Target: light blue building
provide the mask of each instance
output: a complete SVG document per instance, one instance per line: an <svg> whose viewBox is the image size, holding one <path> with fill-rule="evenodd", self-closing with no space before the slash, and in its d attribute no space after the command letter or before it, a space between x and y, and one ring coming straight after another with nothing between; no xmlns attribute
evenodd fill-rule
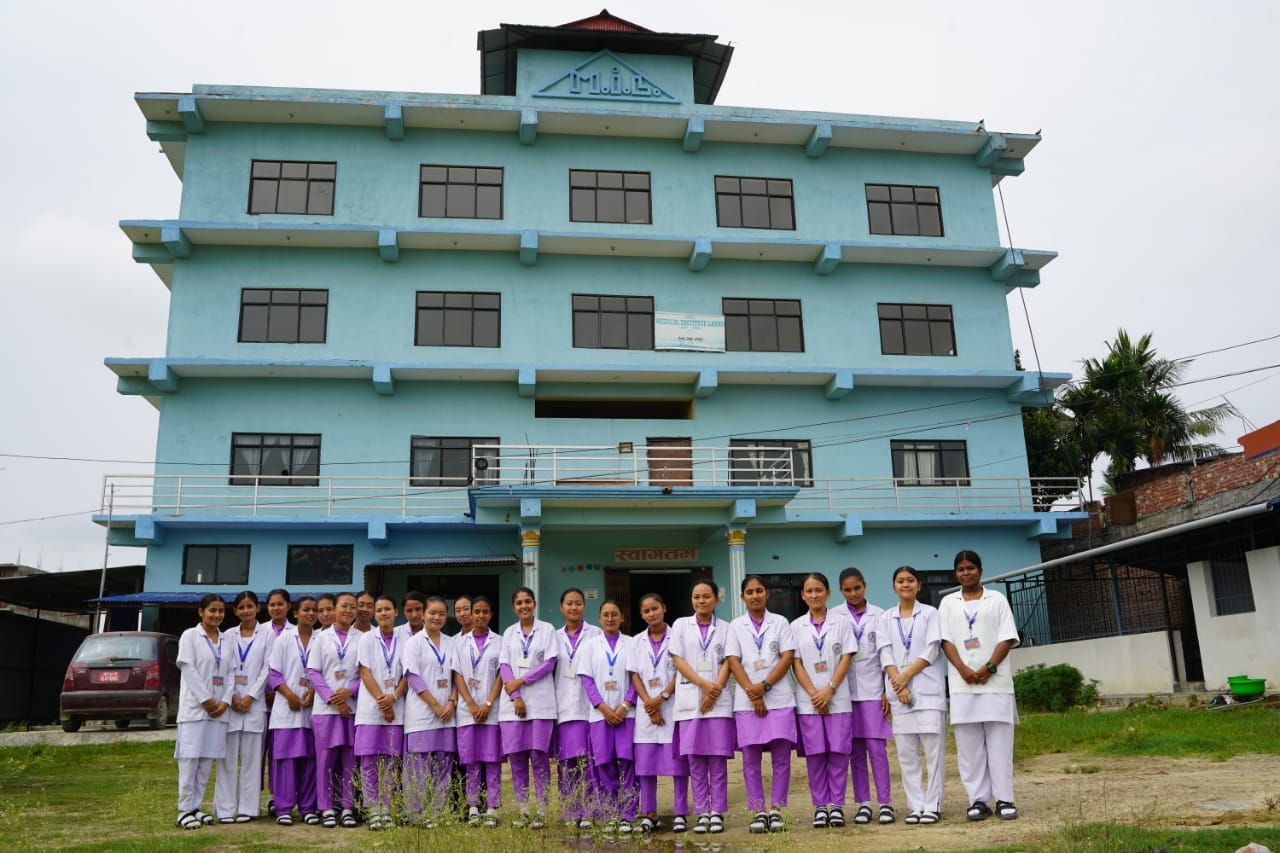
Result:
<svg viewBox="0 0 1280 853"><path fill-rule="evenodd" d="M175 219L121 222L137 262L149 264L171 292L166 352L151 358L107 358L122 394L142 396L160 411L154 476L108 478L101 516L115 544L147 546L146 601L242 587L490 593L504 601L520 583L538 590L542 618L556 618L559 593L571 585L629 605L650 589L666 594L674 616L687 611L690 577L710 574L725 590L728 616L744 573L777 576L776 607L798 607L798 575L860 566L874 602L889 603L891 569L911 563L945 587L956 549L979 549L992 572L1039 562L1039 543L1081 516L1043 511L1030 478L1019 412L1047 401L1068 375L1016 371L1005 295L1036 284L1054 252L1002 246L992 186L1020 172L1039 135L990 132L982 124L721 106L714 103L734 50L712 36L655 33L605 13L558 27L504 25L479 33L482 95L211 86L136 96L150 139L158 142L183 185Z"/></svg>

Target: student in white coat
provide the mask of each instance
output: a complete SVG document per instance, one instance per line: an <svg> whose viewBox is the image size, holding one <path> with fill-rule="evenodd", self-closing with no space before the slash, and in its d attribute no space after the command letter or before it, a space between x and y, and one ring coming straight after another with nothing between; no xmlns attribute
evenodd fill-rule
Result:
<svg viewBox="0 0 1280 853"><path fill-rule="evenodd" d="M368 828L375 831L393 828L392 799L401 782L400 758L403 753L403 730L404 696L407 690L401 654L404 642L394 629L397 612L395 600L384 595L375 597L374 628L359 639L358 660L361 683L361 699L357 704L354 752L361 770L361 787L365 807L369 814Z"/></svg>
<svg viewBox="0 0 1280 853"><path fill-rule="evenodd" d="M227 726L226 717L232 696L231 662L219 628L225 615L225 604L219 595L210 592L201 599L198 606L200 624L185 631L180 637L177 664L181 672L175 755L178 765L178 814L176 825L184 829L195 829L214 822L214 817L202 811L201 807L214 761L225 756Z"/></svg>
<svg viewBox="0 0 1280 853"><path fill-rule="evenodd" d="M893 587L899 599L897 606L881 614L876 634L881 664L888 679L893 732L909 814L903 819L906 824L935 825L941 818L945 764L945 720L946 704L938 613L936 609L917 600L921 582L918 572L910 566L901 566L893 574ZM922 784L920 752L924 754L927 785Z"/></svg>
<svg viewBox="0 0 1280 853"><path fill-rule="evenodd" d="M680 677L677 682L675 713L677 752L689 762L694 808L700 814L693 830L696 834L724 832L724 814L728 808L728 785L727 762L737 748L731 692L725 689L731 676L725 654L729 625L715 616L715 608L719 601L719 591L711 580L701 579L692 584L690 596L695 615L677 619L671 630L670 656Z"/></svg>
<svg viewBox="0 0 1280 853"><path fill-rule="evenodd" d="M233 602L233 611L240 623L238 629L227 633L223 639L236 653L232 665L233 695L227 717L227 743L224 757L218 761L215 783L215 813L220 823L246 822L259 815L263 772L264 732L266 728L266 686L268 675L267 656L274 636L270 625L257 622L260 609L258 598L250 589L237 594Z"/></svg>
<svg viewBox="0 0 1280 853"><path fill-rule="evenodd" d="M294 603L296 628L288 635L273 641L269 655L268 688L276 694L268 717L273 747L271 758L277 824L292 825L292 810L297 807L305 824L314 825L322 823L316 799L315 752L310 723L315 693L307 674L317 618L316 598L304 595Z"/></svg>
<svg viewBox="0 0 1280 853"><path fill-rule="evenodd" d="M592 775L588 718L590 706L577 671L578 660L588 640L601 633L599 628L584 621L585 595L579 588L568 588L561 593L560 609L566 623L556 632L559 645L556 667L557 686L556 690L557 712L556 728L553 741L557 762L561 815L567 826L588 829L592 824L588 808L588 794Z"/></svg>
<svg viewBox="0 0 1280 853"><path fill-rule="evenodd" d="M423 630L410 636L403 652L405 678L409 686L404 707L405 745L403 770L406 811L425 828L432 828L447 808L451 777L457 754L455 720L458 701L450 660L455 640L442 632L448 613L446 601L437 595L425 599L425 624Z"/></svg>
<svg viewBox="0 0 1280 853"><path fill-rule="evenodd" d="M674 741L675 730L674 711L677 673L670 655L671 630L665 622L667 607L658 593L647 593L640 598L640 613L648 628L634 637L631 659L631 678L639 701L635 716L635 767L640 789L641 831L647 833L660 829L657 811L657 781L660 776L672 777L674 797L672 832L681 833L687 830L689 772L688 761L676 752Z"/></svg>
<svg viewBox="0 0 1280 853"><path fill-rule="evenodd" d="M470 632L456 640L453 647L451 667L461 703L458 708L456 734L459 758L466 772L467 823L475 827L483 821L486 827L496 827L499 822L497 809L501 807L501 769L503 754L498 716L494 706L503 687L499 662L501 641L488 627L493 611L492 602L484 595L472 598ZM481 813L481 784L483 778L486 809Z"/></svg>
<svg viewBox="0 0 1280 853"><path fill-rule="evenodd" d="M354 751L355 733L354 729L360 683L357 647L361 634L353 625L356 614L356 598L352 593L344 592L336 595L333 626L316 637L307 670L308 678L315 690L318 701L314 702L311 721L316 755L317 800L324 828L355 828L358 824L355 811L353 778L355 769ZM340 817L335 811L341 807Z"/></svg>
<svg viewBox="0 0 1280 853"><path fill-rule="evenodd" d="M516 828L527 826L536 829L545 827L550 779L549 753L557 715L556 687L553 675L559 650L556 629L550 623L536 619L536 601L531 588L519 587L512 596L512 607L518 621L505 631L501 639L500 668L503 685L499 714L503 750L509 761L515 798L521 813L513 823ZM537 807L531 816L528 804L530 768Z"/></svg>
<svg viewBox="0 0 1280 853"><path fill-rule="evenodd" d="M1018 719L1011 668L1002 665L1011 649L1019 644L1017 627L1005 596L982 586L982 558L975 552L962 549L954 558L954 572L961 589L943 598L939 608L943 651L951 665L949 673L951 723L955 734L959 772L971 805L965 814L970 821L982 821L994 813L988 801L995 797L994 814L1000 819L1011 820L1018 816L1013 793L1013 732Z"/></svg>
<svg viewBox="0 0 1280 853"><path fill-rule="evenodd" d="M616 820L619 834L630 835L638 806L638 793L634 770L634 711L636 695L628 675L631 655L631 639L620 632L623 618L620 606L614 600L607 600L598 608L602 633L592 638L582 653L578 673L591 708L589 716L591 752L599 795L597 816L604 820Z"/></svg>
<svg viewBox="0 0 1280 853"><path fill-rule="evenodd" d="M743 754L743 771L749 810L756 813L749 826L751 833L780 832L786 828L781 810L786 808L789 794L791 753L797 740L795 696L790 677L796 646L789 622L783 616L767 611L769 592L762 578L752 575L744 578L740 593L748 611L731 623L726 648L726 658L739 689L734 691L734 714L737 740ZM772 781L767 814L762 770L763 754L766 749L771 753Z"/></svg>

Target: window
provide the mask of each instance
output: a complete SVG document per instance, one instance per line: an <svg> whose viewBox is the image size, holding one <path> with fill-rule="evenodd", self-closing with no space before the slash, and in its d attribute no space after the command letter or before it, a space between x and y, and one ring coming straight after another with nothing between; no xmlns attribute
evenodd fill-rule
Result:
<svg viewBox="0 0 1280 853"><path fill-rule="evenodd" d="M891 441L893 475L899 486L969 486L966 441L912 441Z"/></svg>
<svg viewBox="0 0 1280 853"><path fill-rule="evenodd" d="M730 441L730 473L732 485L791 485L805 487L813 487L811 467L811 445L809 440L778 440L736 439Z"/></svg>
<svg viewBox="0 0 1280 853"><path fill-rule="evenodd" d="M792 182L788 179L776 179L718 176L715 179L717 222L720 227L759 228L781 230L795 230Z"/></svg>
<svg viewBox="0 0 1280 853"><path fill-rule="evenodd" d="M188 545L184 547L182 584L195 585L244 585L248 584L250 545Z"/></svg>
<svg viewBox="0 0 1280 853"><path fill-rule="evenodd" d="M942 237L943 233L938 187L865 184L870 234L911 235Z"/></svg>
<svg viewBox="0 0 1280 853"><path fill-rule="evenodd" d="M251 166L251 180L248 213L253 214L267 213L333 215L336 162L309 162L253 160Z"/></svg>
<svg viewBox="0 0 1280 853"><path fill-rule="evenodd" d="M570 170L570 221L639 224L652 223L650 184L650 174L645 172L592 171Z"/></svg>
<svg viewBox="0 0 1280 853"><path fill-rule="evenodd" d="M641 420L692 420L694 416L693 400L689 399L659 399L583 398L536 398L535 403L535 418L599 419L606 420L632 419Z"/></svg>
<svg viewBox="0 0 1280 853"><path fill-rule="evenodd" d="M292 545L288 547L285 585L292 587L300 585L350 585L353 577L353 545Z"/></svg>
<svg viewBox="0 0 1280 853"><path fill-rule="evenodd" d="M721 301L725 320L726 351L791 352L804 352L801 307L799 300L774 300L725 298Z"/></svg>
<svg viewBox="0 0 1280 853"><path fill-rule="evenodd" d="M235 433L232 438L231 478L230 485L317 486L320 460L320 434L247 434Z"/></svg>
<svg viewBox="0 0 1280 853"><path fill-rule="evenodd" d="M578 295L572 296L573 316L573 346L580 348L609 348L643 350L653 350L653 297Z"/></svg>
<svg viewBox="0 0 1280 853"><path fill-rule="evenodd" d="M878 309L882 354L891 355L919 355L956 356L952 310L950 305L900 304L880 303Z"/></svg>
<svg viewBox="0 0 1280 853"><path fill-rule="evenodd" d="M491 446L500 444L500 438L442 437L412 436L411 441L411 486L447 486L460 487L472 484L481 485L491 484L497 480L498 449ZM474 451L477 445L489 445L484 450Z"/></svg>
<svg viewBox="0 0 1280 853"><path fill-rule="evenodd" d="M1209 569L1214 601L1214 615L1219 616L1255 612L1255 605L1246 557L1242 549L1229 556L1215 556L1209 560Z"/></svg>
<svg viewBox="0 0 1280 853"><path fill-rule="evenodd" d="M242 289L238 342L298 343L325 343L326 337L328 290L274 289Z"/></svg>
<svg viewBox="0 0 1280 853"><path fill-rule="evenodd" d="M415 335L415 346L430 346L500 347L500 319L501 297L499 293L479 293L426 291L417 293Z"/></svg>
<svg viewBox="0 0 1280 853"><path fill-rule="evenodd" d="M498 167L477 167L434 165L423 164L420 169L420 217L503 219L503 169Z"/></svg>

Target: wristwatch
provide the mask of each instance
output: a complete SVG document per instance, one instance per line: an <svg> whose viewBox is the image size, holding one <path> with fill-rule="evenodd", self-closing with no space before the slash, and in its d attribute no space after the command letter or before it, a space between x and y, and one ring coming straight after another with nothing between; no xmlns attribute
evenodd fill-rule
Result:
<svg viewBox="0 0 1280 853"><path fill-rule="evenodd" d="M764 681L763 684L763 689L765 693L770 692L773 686L770 682Z"/></svg>
<svg viewBox="0 0 1280 853"><path fill-rule="evenodd" d="M986 670L991 674L995 674L998 668L997 665L990 662L986 663Z"/></svg>
<svg viewBox="0 0 1280 853"><path fill-rule="evenodd" d="M670 699L670 693L664 690L660 695L664 702Z"/></svg>

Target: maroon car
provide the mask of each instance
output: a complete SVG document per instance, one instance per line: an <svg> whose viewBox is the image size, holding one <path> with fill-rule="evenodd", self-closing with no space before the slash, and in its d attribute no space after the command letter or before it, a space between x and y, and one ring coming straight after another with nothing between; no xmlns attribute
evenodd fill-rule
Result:
<svg viewBox="0 0 1280 853"><path fill-rule="evenodd" d="M117 728L126 729L132 719L146 719L152 729L159 729L176 718L180 675L177 665L178 638L164 633L130 631L101 633L88 636L77 651L66 671L60 702L61 727L67 732L77 732L86 719L115 720Z"/></svg>

